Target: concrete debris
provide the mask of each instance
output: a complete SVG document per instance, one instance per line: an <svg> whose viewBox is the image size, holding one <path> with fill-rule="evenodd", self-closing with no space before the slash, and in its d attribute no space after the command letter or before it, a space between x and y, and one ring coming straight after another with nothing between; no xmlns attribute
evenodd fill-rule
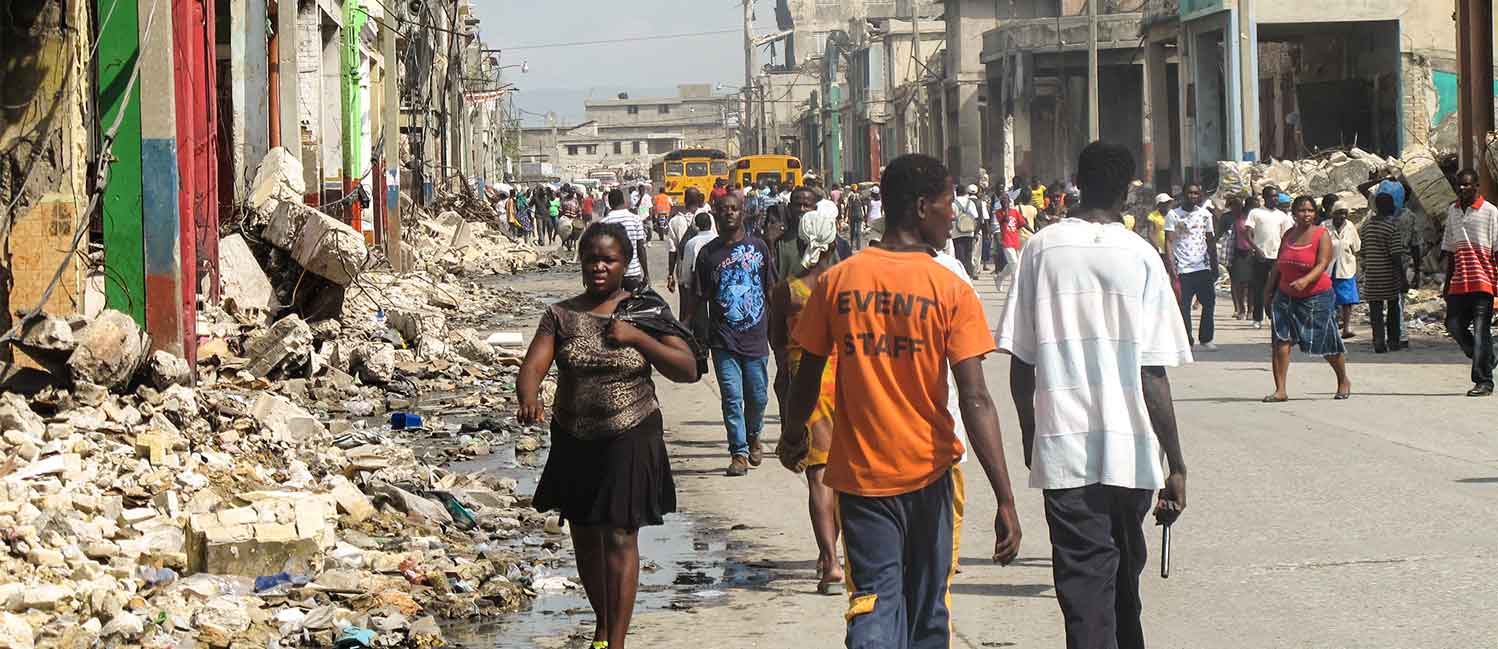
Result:
<svg viewBox="0 0 1498 649"><path fill-rule="evenodd" d="M369 254L363 236L348 225L330 216L317 212L315 218L308 219L301 229L290 251L294 260L306 270L323 277L341 286L349 286L361 270Z"/></svg>
<svg viewBox="0 0 1498 649"><path fill-rule="evenodd" d="M407 229L405 269L361 271L369 260L361 233L302 203L302 171L287 151L277 149L263 160L252 187L246 232L221 239L224 306L206 305L198 310L197 368L166 352L153 352L132 318L115 310L89 318L40 320L18 344L58 355L60 382L28 396L0 391L0 452L10 460L0 487L0 647L109 646L332 647L338 630L353 624L378 631L377 646L438 646L442 641L437 619L488 616L525 607L535 592L527 589L536 573L555 574L564 558L514 480L450 471L448 464L502 451L545 448L545 431L472 414L505 412L512 407L516 369L477 332L518 329L543 303L517 291L462 278L556 264L483 223L494 216L478 206L453 206L436 220L409 204L415 222L432 221L450 236L438 250L420 227ZM300 288L300 294L348 289L328 320L276 302ZM385 423L393 412L420 415L422 427L394 431ZM522 462L534 464L544 455L521 451Z"/></svg>
<svg viewBox="0 0 1498 649"><path fill-rule="evenodd" d="M220 240L219 246L221 282L221 295L224 308L231 312L249 309L256 309L271 313L275 307L274 290L253 253L241 235L235 234Z"/></svg>
<svg viewBox="0 0 1498 649"><path fill-rule="evenodd" d="M312 351L313 335L309 326L298 315L290 315L278 321L263 333L248 340L245 345L245 353L250 362L244 370L256 377L264 377L278 369L292 370L304 367L309 361Z"/></svg>
<svg viewBox="0 0 1498 649"><path fill-rule="evenodd" d="M146 365L147 377L152 385L159 390L164 390L174 385L190 385L193 378L192 369L185 359L163 350L157 350L151 354L150 358Z"/></svg>
<svg viewBox="0 0 1498 649"><path fill-rule="evenodd" d="M106 310L89 324L78 334L76 347L67 362L74 383L87 382L107 388L121 387L131 379L140 363L146 346L144 335L131 317L117 310Z"/></svg>
<svg viewBox="0 0 1498 649"><path fill-rule="evenodd" d="M251 186L250 205L257 210L273 201L300 201L306 192L302 165L290 151L283 147L277 147L272 149L262 158Z"/></svg>
<svg viewBox="0 0 1498 649"><path fill-rule="evenodd" d="M19 344L31 350L36 350L54 352L72 352L76 346L76 341L72 327L66 319L53 316L44 316L38 318L22 329Z"/></svg>

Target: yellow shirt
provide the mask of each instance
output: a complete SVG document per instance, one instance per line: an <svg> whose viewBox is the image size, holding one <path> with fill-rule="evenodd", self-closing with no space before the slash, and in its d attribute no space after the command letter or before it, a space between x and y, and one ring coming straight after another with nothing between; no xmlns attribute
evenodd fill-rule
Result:
<svg viewBox="0 0 1498 649"><path fill-rule="evenodd" d="M1036 188L1030 189L1031 205L1043 210L1046 206L1046 187L1042 185Z"/></svg>
<svg viewBox="0 0 1498 649"><path fill-rule="evenodd" d="M1151 227L1151 239L1154 246L1160 254L1165 254L1166 238L1164 227L1165 225L1165 216L1157 210L1151 212L1147 217Z"/></svg>

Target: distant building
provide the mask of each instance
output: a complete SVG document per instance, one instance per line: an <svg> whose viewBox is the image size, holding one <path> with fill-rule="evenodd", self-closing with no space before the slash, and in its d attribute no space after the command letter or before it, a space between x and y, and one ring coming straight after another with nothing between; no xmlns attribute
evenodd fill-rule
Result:
<svg viewBox="0 0 1498 649"><path fill-rule="evenodd" d="M715 94L711 85L705 84L678 85L678 95L671 97L632 98L627 95L610 99L588 100L584 103L586 121L572 126L534 126L521 128L520 155L522 162L549 162L558 179L586 178L590 172L604 169L616 172L620 179L647 178L652 160L675 149L689 147L716 148L737 156L738 146L737 121L738 95ZM540 178L520 178L524 181Z"/></svg>

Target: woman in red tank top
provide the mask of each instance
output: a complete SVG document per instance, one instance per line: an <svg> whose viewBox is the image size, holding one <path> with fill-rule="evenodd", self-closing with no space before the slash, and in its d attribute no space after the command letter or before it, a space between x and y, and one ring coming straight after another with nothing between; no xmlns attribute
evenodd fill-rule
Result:
<svg viewBox="0 0 1498 649"><path fill-rule="evenodd" d="M1271 304L1273 353L1272 357L1275 392L1264 398L1265 403L1287 401L1286 384L1291 346L1298 345L1302 352L1323 356L1334 370L1338 382L1334 399L1348 399L1351 387L1345 364L1345 348L1335 316L1335 302L1329 270L1333 249L1331 237L1326 228L1315 225L1317 206L1314 197L1302 196L1294 200L1292 209L1295 225L1283 236L1277 259L1266 287L1265 301Z"/></svg>

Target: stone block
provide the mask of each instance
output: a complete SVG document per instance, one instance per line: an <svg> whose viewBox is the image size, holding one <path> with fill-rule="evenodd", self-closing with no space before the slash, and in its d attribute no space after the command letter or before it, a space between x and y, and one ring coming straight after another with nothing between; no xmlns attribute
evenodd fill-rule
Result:
<svg viewBox="0 0 1498 649"><path fill-rule="evenodd" d="M22 330L18 343L30 349L53 352L70 353L75 348L77 343L72 328L66 319L48 315L43 315L32 322Z"/></svg>
<svg viewBox="0 0 1498 649"><path fill-rule="evenodd" d="M74 597L75 593L74 589L70 586L58 584L38 584L28 587L22 591L22 607L26 609L49 610L56 608Z"/></svg>
<svg viewBox="0 0 1498 649"><path fill-rule="evenodd" d="M261 393L252 408L250 415L270 430L275 438L282 441L299 442L304 441L314 436L325 434L326 430L322 424L303 409L280 396L268 393Z"/></svg>
<svg viewBox="0 0 1498 649"><path fill-rule="evenodd" d="M261 160L252 183L249 203L251 207L258 210L273 199L288 201L300 201L306 192L302 165L290 151L283 147L277 147L270 150Z"/></svg>
<svg viewBox="0 0 1498 649"><path fill-rule="evenodd" d="M224 308L232 312L253 309L267 312L274 310L274 290L261 267L241 235L235 234L221 239L219 245L221 286L221 294Z"/></svg>
<svg viewBox="0 0 1498 649"><path fill-rule="evenodd" d="M300 197L294 200L285 200L273 199L257 210L267 221L266 227L262 230L261 237L264 241L281 250L290 251L296 243L298 235L304 230L307 224L323 215L318 210L302 203Z"/></svg>
<svg viewBox="0 0 1498 649"><path fill-rule="evenodd" d="M493 346L471 329L464 329L456 332L453 337L456 341L452 347L453 351L463 358L481 364L489 364L493 362L496 356Z"/></svg>
<svg viewBox="0 0 1498 649"><path fill-rule="evenodd" d="M28 438L40 441L46 431L46 425L42 417L32 410L25 397L11 392L0 393L0 430L11 431L18 431Z"/></svg>
<svg viewBox="0 0 1498 649"><path fill-rule="evenodd" d="M355 372L358 377L367 383L377 385L384 385L394 380L396 371L396 359L394 347L387 343L378 343L358 347L352 352L350 366Z"/></svg>
<svg viewBox="0 0 1498 649"><path fill-rule="evenodd" d="M67 361L72 380L76 383L87 382L107 388L121 388L134 374L144 355L146 347L143 333L130 316L115 310L107 310L80 331L77 338L77 346Z"/></svg>
<svg viewBox="0 0 1498 649"><path fill-rule="evenodd" d="M164 390L174 385L191 385L193 377L193 371L185 359L163 350L158 350L151 353L146 365L146 376L152 385L160 390Z"/></svg>
<svg viewBox="0 0 1498 649"><path fill-rule="evenodd" d="M299 233L290 251L294 260L306 270L325 278L341 286L348 286L359 273L368 253L363 236L348 225L332 217L318 212L315 218L309 218Z"/></svg>
<svg viewBox="0 0 1498 649"><path fill-rule="evenodd" d="M136 435L135 441L135 449L138 457L144 458L154 466L161 466L165 464L167 456L170 452L175 441L173 437L163 431L153 430Z"/></svg>
<svg viewBox="0 0 1498 649"><path fill-rule="evenodd" d="M476 238L469 223L456 211L447 211L439 215L439 220L444 227L452 233L451 238L447 243L451 248L465 248L475 244Z"/></svg>
<svg viewBox="0 0 1498 649"><path fill-rule="evenodd" d="M248 340L245 344L245 353L250 362L244 369L257 378L262 378L270 374L275 369L284 365L299 366L306 364L313 350L313 336L310 328L299 316L292 314L276 322L265 332Z"/></svg>
<svg viewBox="0 0 1498 649"><path fill-rule="evenodd" d="M332 487L331 494L337 503L339 509L343 511L351 521L358 523L367 519L375 514L375 510L369 498L346 478L342 476L335 476L330 480Z"/></svg>
<svg viewBox="0 0 1498 649"><path fill-rule="evenodd" d="M9 612L0 612L0 648L7 649L31 649L35 646L34 631L25 617Z"/></svg>

